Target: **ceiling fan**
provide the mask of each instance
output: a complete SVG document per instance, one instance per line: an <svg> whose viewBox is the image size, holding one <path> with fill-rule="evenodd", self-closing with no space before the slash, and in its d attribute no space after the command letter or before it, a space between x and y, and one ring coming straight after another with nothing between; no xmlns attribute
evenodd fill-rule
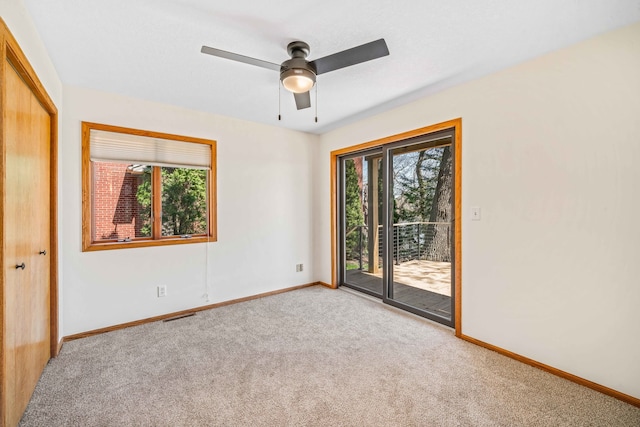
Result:
<svg viewBox="0 0 640 427"><path fill-rule="evenodd" d="M300 41L294 41L288 44L287 51L291 58L279 64L273 63L226 51L202 45L201 52L207 54L269 69L280 72L280 80L285 88L294 94L297 110L311 107L309 90L314 86L318 75L389 55L389 51L384 38L311 61L305 60L311 50L307 43Z"/></svg>

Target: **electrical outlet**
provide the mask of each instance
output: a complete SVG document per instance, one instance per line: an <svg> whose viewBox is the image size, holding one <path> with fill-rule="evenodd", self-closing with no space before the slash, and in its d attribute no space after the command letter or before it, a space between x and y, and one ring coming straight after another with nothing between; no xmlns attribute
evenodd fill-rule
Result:
<svg viewBox="0 0 640 427"><path fill-rule="evenodd" d="M296 272L302 272L303 270L303 264L297 264L296 267Z"/></svg>
<svg viewBox="0 0 640 427"><path fill-rule="evenodd" d="M157 296L160 297L166 297L167 295L167 289L166 285L162 285L157 287Z"/></svg>

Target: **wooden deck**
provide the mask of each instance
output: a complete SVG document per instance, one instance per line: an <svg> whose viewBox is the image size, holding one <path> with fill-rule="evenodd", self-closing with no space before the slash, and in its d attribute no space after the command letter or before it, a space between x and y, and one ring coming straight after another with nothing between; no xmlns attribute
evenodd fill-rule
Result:
<svg viewBox="0 0 640 427"><path fill-rule="evenodd" d="M451 317L451 296L425 289L425 284L429 281L429 277L422 277L420 281L414 281L406 280L406 284L395 280L393 286L394 292L393 299L419 309L428 311L441 316ZM359 270L348 270L346 273L345 282L353 287L366 290L382 297L382 282L381 275L377 275ZM399 275L394 275L397 279Z"/></svg>

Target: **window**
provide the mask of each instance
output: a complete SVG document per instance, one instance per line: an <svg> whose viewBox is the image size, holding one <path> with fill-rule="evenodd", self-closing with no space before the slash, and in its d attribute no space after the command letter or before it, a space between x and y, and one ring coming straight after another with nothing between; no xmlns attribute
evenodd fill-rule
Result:
<svg viewBox="0 0 640 427"><path fill-rule="evenodd" d="M216 141L82 122L83 216L83 251L216 241L216 176L215 171Z"/></svg>

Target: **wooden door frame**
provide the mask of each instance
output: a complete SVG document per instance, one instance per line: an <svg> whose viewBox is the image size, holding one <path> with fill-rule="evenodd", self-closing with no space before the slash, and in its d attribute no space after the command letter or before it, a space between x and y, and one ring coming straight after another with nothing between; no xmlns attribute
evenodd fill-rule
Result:
<svg viewBox="0 0 640 427"><path fill-rule="evenodd" d="M454 242L455 248L454 252L455 326L455 335L460 338L462 334L461 323L462 315L461 311L462 307L461 282L461 205L462 195L461 191L462 121L461 117L452 120L367 142L333 151L330 154L331 227L331 281L330 288L338 288L337 267L337 198L338 192L337 167L338 157L359 151L380 147L384 145L449 129L454 129L454 213L453 217L454 233Z"/></svg>
<svg viewBox="0 0 640 427"><path fill-rule="evenodd" d="M57 194L58 112L56 107L15 39L2 18L0 18L0 48L2 59L0 66L0 74L4 83L6 70L6 60L10 61L16 70L50 117L50 251L50 357L56 357L59 351L58 332L58 285ZM6 153L5 136L3 130L0 134L0 193L0 235L4 236L4 211L6 192L6 183L4 174L6 163ZM4 319L4 286L6 277L4 254L4 242L0 243L0 318ZM0 330L0 381L0 394L5 394L3 389L5 363L4 356L4 326ZM0 124L4 119L4 113L6 105L5 85L0 85ZM4 399L0 399L0 412L4 413Z"/></svg>

